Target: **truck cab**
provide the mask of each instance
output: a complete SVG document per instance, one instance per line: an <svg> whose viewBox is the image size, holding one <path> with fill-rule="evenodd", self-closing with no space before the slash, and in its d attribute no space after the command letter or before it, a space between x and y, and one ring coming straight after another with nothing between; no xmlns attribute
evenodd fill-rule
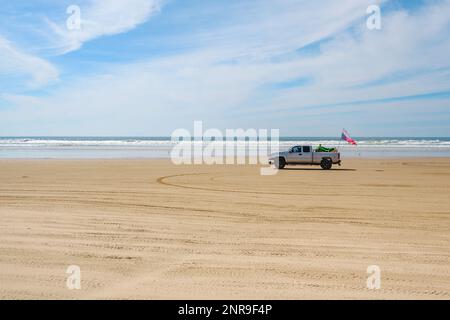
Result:
<svg viewBox="0 0 450 320"><path fill-rule="evenodd" d="M292 164L310 164L312 161L312 155L313 151L311 146L295 146L291 148L290 148L287 154L286 159L287 163Z"/></svg>

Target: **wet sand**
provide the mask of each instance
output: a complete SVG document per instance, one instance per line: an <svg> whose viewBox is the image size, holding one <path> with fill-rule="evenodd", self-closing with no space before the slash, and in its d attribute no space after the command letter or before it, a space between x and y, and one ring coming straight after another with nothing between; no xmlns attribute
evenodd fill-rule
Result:
<svg viewBox="0 0 450 320"><path fill-rule="evenodd" d="M260 176L258 166L176 166L166 160L0 160L0 299L30 298L35 299L197 299L351 299L450 299L450 158L412 159L344 159L343 166L324 171L316 167L289 167L274 176ZM69 290L66 286L66 269L70 264L81 267L81 290ZM369 290L366 286L368 265L378 265L381 269L381 289Z"/></svg>

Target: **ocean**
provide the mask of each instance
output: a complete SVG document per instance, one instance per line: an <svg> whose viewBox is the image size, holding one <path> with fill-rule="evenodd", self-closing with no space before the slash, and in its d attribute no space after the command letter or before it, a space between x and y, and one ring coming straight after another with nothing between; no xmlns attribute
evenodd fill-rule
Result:
<svg viewBox="0 0 450 320"><path fill-rule="evenodd" d="M0 137L0 158L7 159L43 159L47 158L66 159L113 158L169 158L171 150L177 142L172 142L170 137ZM280 142L280 150L285 150L294 145L311 145L316 146L320 144L327 147L337 147L343 157L383 158L388 157L450 157L450 137L353 137L359 144L354 147L336 137L281 137ZM258 148L258 144L264 142L247 142L249 148ZM243 147L246 142L240 141L237 146Z"/></svg>

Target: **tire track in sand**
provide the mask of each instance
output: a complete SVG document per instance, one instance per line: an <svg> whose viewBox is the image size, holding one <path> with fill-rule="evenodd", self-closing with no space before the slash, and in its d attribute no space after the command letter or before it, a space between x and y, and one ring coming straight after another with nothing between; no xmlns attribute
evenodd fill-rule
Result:
<svg viewBox="0 0 450 320"><path fill-rule="evenodd" d="M157 178L156 182L163 185L168 186L187 189L196 190L218 192L225 192L234 193L249 194L264 195L305 196L313 196L317 193L299 193L277 192L251 191L252 190L235 190L214 188L210 188L194 186L189 186L166 181L167 180L173 178L187 176L192 176L207 175L211 173L183 173L185 174L180 174L164 176ZM330 193L326 194L321 192L321 195L330 196L342 196L342 194L336 193ZM350 197L354 197L369 196L361 194L357 195L347 195L346 196ZM374 195L370 195L371 197L375 197L388 198L389 196ZM210 178L210 180L219 177L223 177L223 175L219 176Z"/></svg>

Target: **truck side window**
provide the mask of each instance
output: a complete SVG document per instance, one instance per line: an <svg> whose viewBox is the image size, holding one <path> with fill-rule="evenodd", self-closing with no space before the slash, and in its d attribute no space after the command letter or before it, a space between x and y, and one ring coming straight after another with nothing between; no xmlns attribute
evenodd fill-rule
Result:
<svg viewBox="0 0 450 320"><path fill-rule="evenodd" d="M298 146L292 148L292 152L297 153L297 152L301 152L301 147L296 147Z"/></svg>
<svg viewBox="0 0 450 320"><path fill-rule="evenodd" d="M303 151L304 153L308 153L311 152L311 147L309 146L303 146Z"/></svg>

